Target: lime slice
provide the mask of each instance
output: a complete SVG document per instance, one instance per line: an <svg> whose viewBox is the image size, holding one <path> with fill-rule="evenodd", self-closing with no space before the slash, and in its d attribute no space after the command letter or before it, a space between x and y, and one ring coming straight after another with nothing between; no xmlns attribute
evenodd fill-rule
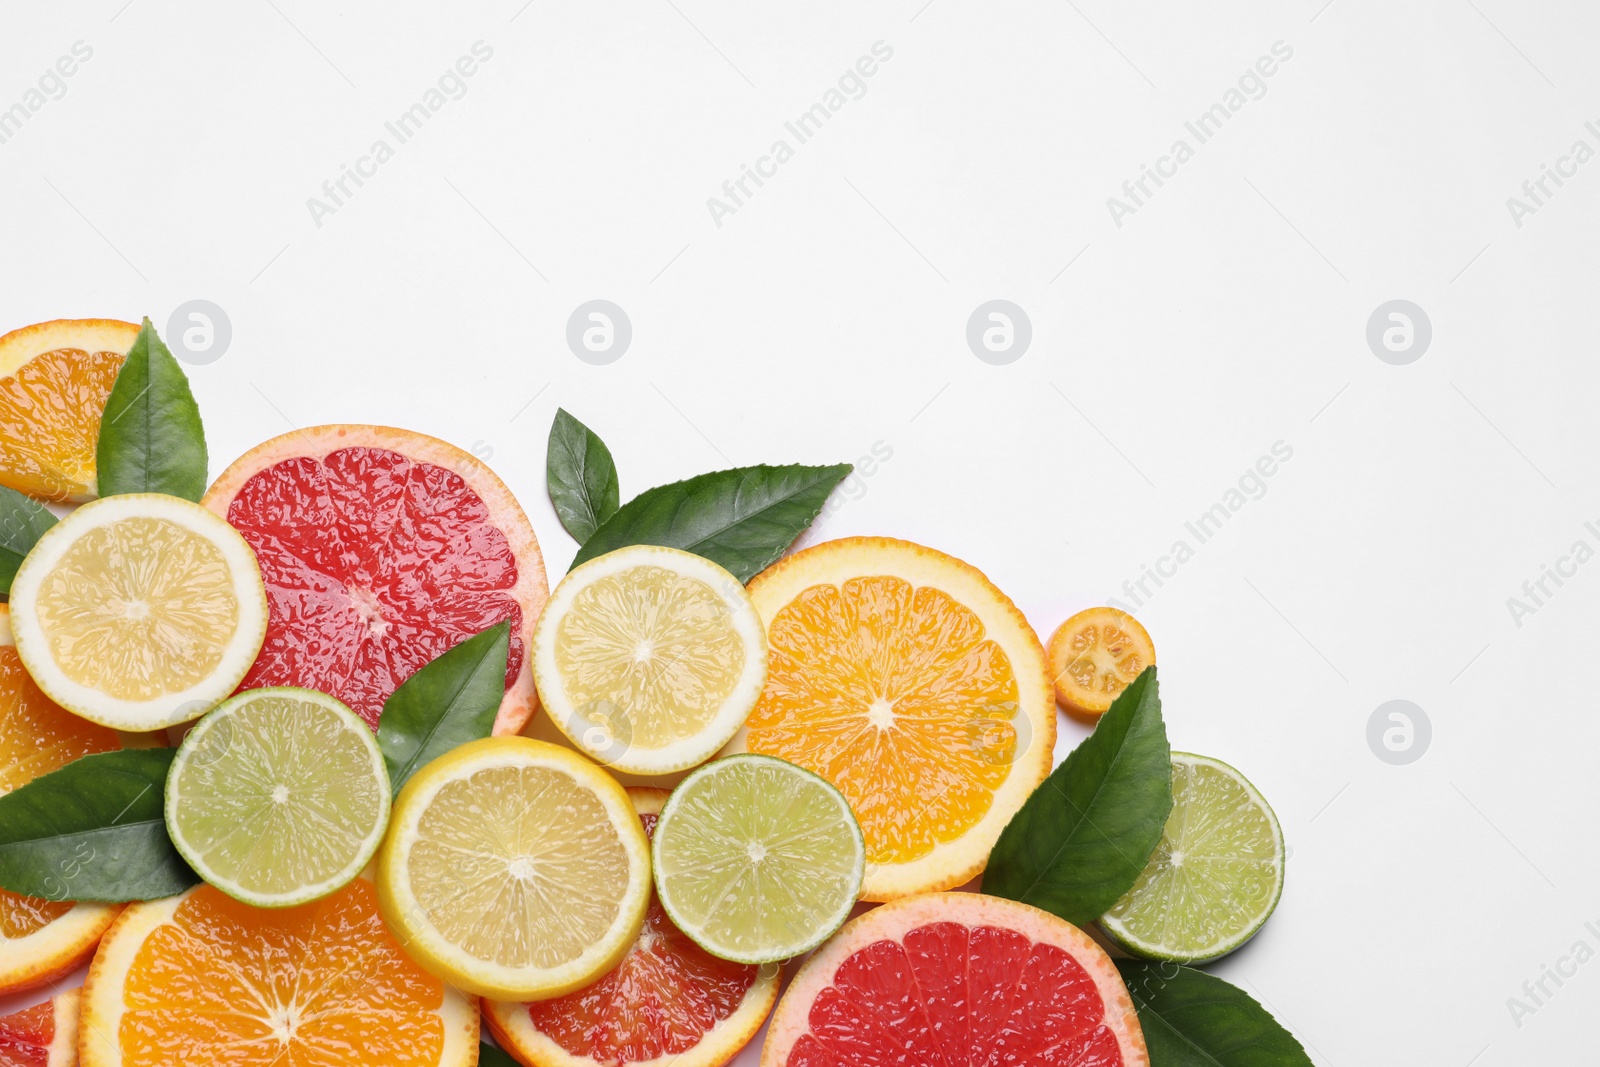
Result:
<svg viewBox="0 0 1600 1067"><path fill-rule="evenodd" d="M376 852L388 822L391 794L387 771L372 731L344 704L325 694L294 687L244 691L221 704L197 724L178 748L166 786L166 825L176 848L202 878L233 897L258 907L288 907L324 897L354 880Z"/></svg>
<svg viewBox="0 0 1600 1067"><path fill-rule="evenodd" d="M1265 799L1237 770L1217 760L1186 753L1171 753L1174 804L1159 845L1134 885L1099 922L1107 934L1127 952L1144 958L1193 963L1216 959L1238 948L1259 930L1276 906L1284 884L1285 851L1281 829Z"/></svg>
<svg viewBox="0 0 1600 1067"><path fill-rule="evenodd" d="M830 936L848 916L860 892L865 866L865 845L860 827L843 795L825 779L781 759L742 753L715 761L691 773L674 791L659 816L653 839L654 877L660 901L673 922L708 953L746 965L774 962L804 954Z"/></svg>

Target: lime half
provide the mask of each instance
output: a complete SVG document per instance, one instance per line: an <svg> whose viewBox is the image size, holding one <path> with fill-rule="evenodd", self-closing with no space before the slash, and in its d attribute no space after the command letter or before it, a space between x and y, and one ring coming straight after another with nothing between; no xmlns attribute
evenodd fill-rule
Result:
<svg viewBox="0 0 1600 1067"><path fill-rule="evenodd" d="M1281 829L1266 800L1237 770L1217 760L1186 753L1171 753L1174 804L1159 845L1133 887L1100 920L1101 927L1120 946L1135 956L1185 963L1210 961L1237 949L1258 931L1277 905L1284 884L1285 851Z"/></svg>
<svg viewBox="0 0 1600 1067"><path fill-rule="evenodd" d="M674 923L709 954L748 965L775 962L803 954L830 936L847 918L859 894L865 867L865 846L860 828L844 796L825 779L781 759L742 753L715 761L693 772L673 792L661 812L653 836L654 877L660 902Z"/></svg>
<svg viewBox="0 0 1600 1067"><path fill-rule="evenodd" d="M390 787L386 768L372 731L343 703L322 693L296 688L267 688L238 693L201 719L178 748L166 785L165 809L167 829L178 851L206 881L243 902L260 907L286 907L318 899L348 884L369 862L381 842L390 814Z"/></svg>

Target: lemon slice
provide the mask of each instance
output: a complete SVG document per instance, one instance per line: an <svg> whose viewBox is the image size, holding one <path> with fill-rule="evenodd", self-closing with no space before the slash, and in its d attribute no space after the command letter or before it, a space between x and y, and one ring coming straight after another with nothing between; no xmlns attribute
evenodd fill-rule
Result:
<svg viewBox="0 0 1600 1067"><path fill-rule="evenodd" d="M380 852L377 877L380 909L408 952L427 969L466 991L500 1000L543 1000L587 985L622 960L642 927L651 892L649 844L627 793L605 771L566 748L522 737L497 737L464 744L424 767L406 783L395 803L390 831Z"/></svg>
<svg viewBox="0 0 1600 1067"><path fill-rule="evenodd" d="M760 617L745 587L728 571L703 557L672 548L638 545L616 550L577 567L564 578L545 607L534 636L532 658L540 700L559 729L584 752L603 763L634 774L665 774L691 767L713 756L738 730L761 694L767 671L766 639Z"/></svg>
<svg viewBox="0 0 1600 1067"><path fill-rule="evenodd" d="M199 505L177 497L155 494L126 494L101 499L78 508L43 535L15 574L11 591L12 622L18 654L41 690L60 706L101 725L132 732L148 732L199 717L234 691L262 646L267 624L267 603L255 557L245 540L224 521Z"/></svg>

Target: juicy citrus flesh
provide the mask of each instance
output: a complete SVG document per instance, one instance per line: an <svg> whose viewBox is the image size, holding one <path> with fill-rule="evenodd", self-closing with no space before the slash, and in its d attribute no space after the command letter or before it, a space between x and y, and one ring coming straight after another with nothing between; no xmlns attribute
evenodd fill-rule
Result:
<svg viewBox="0 0 1600 1067"><path fill-rule="evenodd" d="M389 813L389 780L371 730L332 698L299 689L247 691L211 712L185 739L168 779L167 821L177 847L201 875L227 892L259 907L301 903L336 889L356 877L378 847Z"/></svg>
<svg viewBox="0 0 1600 1067"><path fill-rule="evenodd" d="M33 605L48 640L48 654L67 679L120 700L142 701L184 691L215 672L237 630L241 606L235 593L231 567L219 547L205 535L163 518L131 516L83 532L42 580Z"/></svg>
<svg viewBox="0 0 1600 1067"><path fill-rule="evenodd" d="M55 1007L53 1002L45 1002L30 1008L0 1017L0 1067L47 1067L50 1063L50 1051L55 1038Z"/></svg>
<svg viewBox="0 0 1600 1067"><path fill-rule="evenodd" d="M995 791L1009 776L1017 744L1018 683L1009 658L974 612L943 590L892 576L869 576L808 588L775 615L769 625L768 684L748 723L747 748L798 764L828 779L846 795L865 833L870 864L902 863L925 857L941 844L961 838L988 814Z"/></svg>
<svg viewBox="0 0 1600 1067"><path fill-rule="evenodd" d="M356 446L284 460L253 474L226 506L226 518L254 549L268 593L269 621L265 644L241 687L300 686L334 694L375 729L384 703L402 681L443 652L500 621L510 621L511 640L506 679L508 690L517 679L526 656L521 605L513 593L518 585L518 559L483 499L453 470L388 449Z"/></svg>
<svg viewBox="0 0 1600 1067"><path fill-rule="evenodd" d="M94 496L96 483L96 451L102 412L125 357L123 352L61 348L36 355L11 374L0 378L0 484L40 499L62 502L88 500Z"/></svg>
<svg viewBox="0 0 1600 1067"><path fill-rule="evenodd" d="M386 1067L437 1067L446 1049L446 991L443 983L418 967L402 950L379 916L372 885L359 879L324 900L294 908L266 911L249 907L204 884L191 891L167 920L148 932L123 974L108 972L105 947L91 973L85 1000L100 1004L99 983L119 984L122 1015L109 1033L90 1027L82 1037L86 1051L114 1041L121 1061L99 1054L86 1055L86 1064L118 1062L124 1067L209 1063L240 1067L284 1067L288 1065L380 1064ZM139 909L162 906L157 902L129 908L119 926L135 917ZM118 929L113 928L106 945L117 941Z"/></svg>
<svg viewBox="0 0 1600 1067"><path fill-rule="evenodd" d="M1275 817L1264 800L1237 771L1218 761L1174 752L1172 766L1174 806L1156 850L1132 888L1114 906L1100 922L1119 943L1137 955L1196 962L1213 959L1242 945L1265 921L1275 908L1284 881L1283 840Z"/></svg>
<svg viewBox="0 0 1600 1067"><path fill-rule="evenodd" d="M1098 714L1108 709L1117 696L1147 667L1155 663L1155 650L1149 635L1137 620L1116 608L1096 607L1077 613L1061 625L1051 639L1049 661L1058 699L1064 705L1085 714Z"/></svg>
<svg viewBox="0 0 1600 1067"><path fill-rule="evenodd" d="M653 844L657 890L668 913L699 945L719 957L750 963L773 962L798 955L815 946L843 922L859 894L865 864L861 831L841 793L820 777L785 762L757 755L736 755L711 763L683 781L664 810Z"/></svg>
<svg viewBox="0 0 1600 1067"><path fill-rule="evenodd" d="M617 735L626 734L626 743L656 750L697 735L709 725L733 693L745 670L746 651L721 594L704 582L661 566L637 566L597 579L579 591L556 627L555 660L568 700L592 721L607 715Z"/></svg>

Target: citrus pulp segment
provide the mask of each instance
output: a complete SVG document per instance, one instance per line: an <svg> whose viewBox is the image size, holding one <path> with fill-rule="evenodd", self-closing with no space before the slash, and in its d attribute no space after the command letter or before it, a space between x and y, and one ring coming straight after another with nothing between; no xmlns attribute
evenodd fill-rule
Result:
<svg viewBox="0 0 1600 1067"><path fill-rule="evenodd" d="M585 985L617 964L636 940L650 898L649 849L640 821L622 787L599 767L565 748L523 737L492 737L460 746L424 767L408 781L396 799L389 832L378 857L378 884L383 913L413 958L466 991L505 1000L549 999Z"/></svg>
<svg viewBox="0 0 1600 1067"><path fill-rule="evenodd" d="M83 1067L169 1067L180 1064L226 1064L230 1067L339 1064L345 1067L469 1067L478 1057L479 1019L472 1001L422 969L405 954L379 916L372 884L360 878L327 898L289 909L254 909L203 883L178 896L130 905L106 935L83 987L79 1050Z"/></svg>
<svg viewBox="0 0 1600 1067"><path fill-rule="evenodd" d="M114 320L54 320L19 329L0 337L0 484L46 501L85 502L96 496L96 451L103 410L117 375L139 331L138 325Z"/></svg>
<svg viewBox="0 0 1600 1067"><path fill-rule="evenodd" d="M642 931L622 961L593 984L550 1000L529 1002L483 1001L484 1019L499 1043L527 1067L719 1067L738 1054L760 1027L777 999L779 968L737 964L712 957L675 928L657 901L652 899ZM659 789L627 789L649 835L668 793Z"/></svg>
<svg viewBox="0 0 1600 1067"><path fill-rule="evenodd" d="M1065 707L1082 715L1097 716L1107 710L1118 695L1147 667L1155 664L1155 647L1144 627L1132 616L1116 608L1102 605L1076 613L1058 627L1049 643L1048 660L1057 700Z"/></svg>
<svg viewBox="0 0 1600 1067"><path fill-rule="evenodd" d="M576 567L556 587L534 634L533 664L541 702L560 731L593 759L635 774L661 774L682 770L707 760L739 729L761 692L768 665L762 623L746 589L734 576L709 559L673 548L637 544L616 550Z"/></svg>
<svg viewBox="0 0 1600 1067"><path fill-rule="evenodd" d="M253 553L237 532L198 504L161 494L126 494L93 501L73 511L43 535L18 569L10 593L11 620L17 651L40 689L64 708L90 721L119 730L148 732L196 718L228 695L248 670L261 646L267 620L266 601Z"/></svg>
<svg viewBox="0 0 1600 1067"><path fill-rule="evenodd" d="M775 1010L761 1057L761 1067L854 1067L861 1064L896 1064L900 1067L947 1067L952 1064L1023 1067L1051 1064L1103 1067L1148 1067L1149 1059L1134 1006L1114 964L1086 934L1052 914L1012 901L969 892L912 896L871 910L852 921L802 966Z"/></svg>
<svg viewBox="0 0 1600 1067"><path fill-rule="evenodd" d="M1099 922L1103 930L1121 947L1135 956L1195 964L1218 958L1240 947L1262 927L1280 899L1285 877L1285 847L1278 821L1264 798L1238 771L1220 761L1187 753L1172 752L1173 806L1158 846L1134 885Z"/></svg>
<svg viewBox="0 0 1600 1067"><path fill-rule="evenodd" d="M73 988L57 993L49 1001L0 1017L0 1067L72 1067L77 1064L77 1042L79 1003L79 989Z"/></svg>
<svg viewBox="0 0 1600 1067"><path fill-rule="evenodd" d="M375 729L385 700L409 675L462 641L503 620L511 624L505 694L494 733L515 734L535 711L534 684L526 660L534 625L547 594L543 561L532 526L507 487L478 458L436 438L400 429L360 425L329 425L299 430L265 442L236 460L206 492L202 503L236 527L256 551L271 608L265 643L243 687L296 686L326 692L342 700Z"/></svg>
<svg viewBox="0 0 1600 1067"><path fill-rule="evenodd" d="M371 730L340 701L303 688L252 689L228 699L198 722L181 743L166 782L165 820L174 846L202 878L245 903L264 908L293 906L323 897L353 880L373 857L382 839L390 811L390 784L384 760Z"/></svg>
<svg viewBox="0 0 1600 1067"><path fill-rule="evenodd" d="M877 901L960 885L980 872L1001 829L1049 772L1057 725L1040 643L1018 609L975 568L943 553L901 540L862 537L825 542L783 559L751 581L750 592L768 630L769 665L766 689L730 749L774 755L819 773L843 791L865 834L868 863L862 898Z"/></svg>

